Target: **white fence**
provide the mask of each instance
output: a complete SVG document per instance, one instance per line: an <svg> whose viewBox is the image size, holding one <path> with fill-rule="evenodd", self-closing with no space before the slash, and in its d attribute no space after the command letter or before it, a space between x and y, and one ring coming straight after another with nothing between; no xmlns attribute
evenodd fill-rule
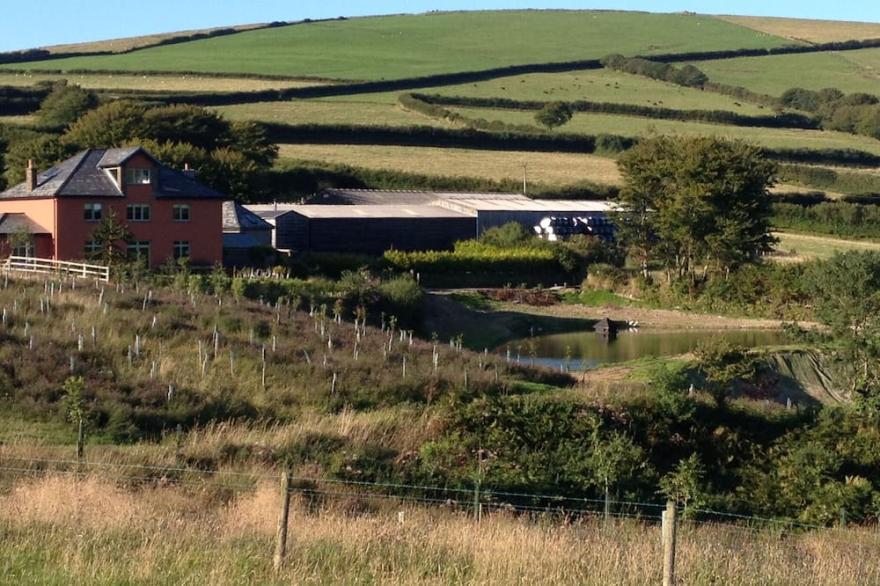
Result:
<svg viewBox="0 0 880 586"><path fill-rule="evenodd" d="M98 279L105 282L109 281L109 267L98 265L22 256L8 256L0 266L3 272L12 272L59 275Z"/></svg>

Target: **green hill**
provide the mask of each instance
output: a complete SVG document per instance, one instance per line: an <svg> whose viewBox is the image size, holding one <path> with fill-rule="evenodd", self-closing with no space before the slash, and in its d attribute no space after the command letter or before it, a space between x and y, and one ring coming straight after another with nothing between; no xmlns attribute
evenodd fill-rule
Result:
<svg viewBox="0 0 880 586"><path fill-rule="evenodd" d="M245 32L227 36L140 50L120 55L84 57L21 64L14 67L28 69L150 70L322 77L338 79L390 79L492 68L519 64L594 59L613 52L643 55L728 49L778 47L792 42L708 16L619 12L577 11L500 11L375 17L312 23Z"/></svg>

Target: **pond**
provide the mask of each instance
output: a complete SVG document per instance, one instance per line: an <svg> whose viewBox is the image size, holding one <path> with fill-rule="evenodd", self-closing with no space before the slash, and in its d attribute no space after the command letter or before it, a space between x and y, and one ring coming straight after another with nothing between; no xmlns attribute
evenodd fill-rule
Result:
<svg viewBox="0 0 880 586"><path fill-rule="evenodd" d="M511 360L519 359L523 363L531 363L533 359L530 355L533 346L534 364L557 368L567 365L572 371L593 368L599 365L628 361L646 357L658 357L680 355L694 350L702 342L719 338L741 346L754 347L785 344L788 340L784 332L777 330L666 330L642 329L635 331L621 331L610 340L597 334L591 330L571 333L547 335L513 341L498 350L504 355L510 349Z"/></svg>

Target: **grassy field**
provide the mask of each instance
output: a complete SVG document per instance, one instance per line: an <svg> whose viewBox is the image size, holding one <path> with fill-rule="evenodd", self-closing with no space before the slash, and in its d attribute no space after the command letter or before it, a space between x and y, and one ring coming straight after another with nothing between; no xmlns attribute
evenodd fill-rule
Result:
<svg viewBox="0 0 880 586"><path fill-rule="evenodd" d="M816 90L828 87L835 87L846 93L859 92L880 93L880 49L863 49L858 51L830 52L741 58L698 62L693 63L708 75L712 81L748 88L753 91L777 96L793 86Z"/></svg>
<svg viewBox="0 0 880 586"><path fill-rule="evenodd" d="M388 79L490 68L518 64L598 58L609 53L648 54L787 45L791 42L711 17L690 15L578 11L498 11L494 12L466 12L360 18L261 30L182 44L150 48L123 55L84 57L14 65L11 69L59 69L193 71L311 76L340 79Z"/></svg>
<svg viewBox="0 0 880 586"><path fill-rule="evenodd" d="M313 80L271 80L240 78L206 77L195 75L161 75L149 76L133 74L103 74L99 73L81 74L45 74L25 72L0 72L0 85L23 86L30 86L43 81L52 82L62 80L90 89L205 92L260 91L260 90L315 86L321 84Z"/></svg>
<svg viewBox="0 0 880 586"><path fill-rule="evenodd" d="M484 82L424 89L419 92L454 96L499 97L516 99L549 101L554 100L586 100L600 102L611 102L681 109L726 110L748 115L767 114L768 109L749 103L741 103L731 97L606 69L562 73L532 74L499 78Z"/></svg>
<svg viewBox="0 0 880 586"><path fill-rule="evenodd" d="M767 17L739 16L725 16L717 17L726 21L743 26L778 37L813 43L821 43L859 39L867 39L880 38L880 23L838 21Z"/></svg>
<svg viewBox="0 0 880 586"><path fill-rule="evenodd" d="M847 240L835 238L791 233L774 233L779 240L776 249L780 255L777 259L785 261L798 261L829 258L835 254L852 250L867 251L875 251L880 250L880 243L875 242Z"/></svg>
<svg viewBox="0 0 880 586"><path fill-rule="evenodd" d="M36 122L36 116L32 115L19 115L15 116L0 116L0 124L21 125L23 124L26 125L32 124Z"/></svg>
<svg viewBox="0 0 880 586"><path fill-rule="evenodd" d="M596 134L605 133L627 136L645 136L653 133L689 135L712 135L732 139L740 139L771 148L857 149L880 154L880 142L869 137L829 131L763 128L754 128L612 115L585 113L577 113L568 124L560 128L560 132ZM501 121L513 124L535 124L533 113L522 111L478 108L451 108L467 117Z"/></svg>
<svg viewBox="0 0 880 586"><path fill-rule="evenodd" d="M268 483L234 495L225 502L217 489L145 487L130 491L107 479L54 476L19 483L0 497L0 572L9 582L22 585L87 583L209 584L517 584L640 585L660 582L662 553L658 525L630 520L604 522L587 519L558 524L546 518L485 513L480 524L464 515L406 504L376 502L355 496L312 504L295 497L291 512L288 556L280 574L272 571L273 539L280 501L276 485ZM771 530L683 523L678 536L677 576L683 584L722 584L835 585L876 583L880 578L874 558L865 552L880 546L876 532L856 529L787 535Z"/></svg>
<svg viewBox="0 0 880 586"><path fill-rule="evenodd" d="M388 102L376 101L369 96L349 96L344 98L282 102L272 102L245 104L220 107L215 109L231 120L254 120L295 124L345 124L407 126L428 126L451 127L450 123L406 110L397 103L394 97Z"/></svg>
<svg viewBox="0 0 880 586"><path fill-rule="evenodd" d="M280 145L280 158L320 161L347 164L376 169L390 169L428 175L478 177L496 180L510 179L521 180L523 173L523 164L527 165L528 180L552 184L568 184L585 180L606 184L617 184L620 179L615 160L586 154L546 153L412 147L360 145L288 145Z"/></svg>

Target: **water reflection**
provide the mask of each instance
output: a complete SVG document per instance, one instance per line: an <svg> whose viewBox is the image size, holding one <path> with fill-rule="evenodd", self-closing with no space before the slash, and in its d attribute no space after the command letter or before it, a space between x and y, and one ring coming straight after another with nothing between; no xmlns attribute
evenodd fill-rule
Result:
<svg viewBox="0 0 880 586"><path fill-rule="evenodd" d="M549 366L556 368L567 365L572 370L588 369L599 365L627 361L645 357L657 357L678 355L693 351L701 342L716 338L722 338L732 343L748 347L783 344L787 341L784 333L777 330L643 330L637 331L619 331L617 336L609 339L590 331L542 336L515 341L501 348L500 352L505 354L509 347L511 359L516 360L518 355L521 362Z"/></svg>

